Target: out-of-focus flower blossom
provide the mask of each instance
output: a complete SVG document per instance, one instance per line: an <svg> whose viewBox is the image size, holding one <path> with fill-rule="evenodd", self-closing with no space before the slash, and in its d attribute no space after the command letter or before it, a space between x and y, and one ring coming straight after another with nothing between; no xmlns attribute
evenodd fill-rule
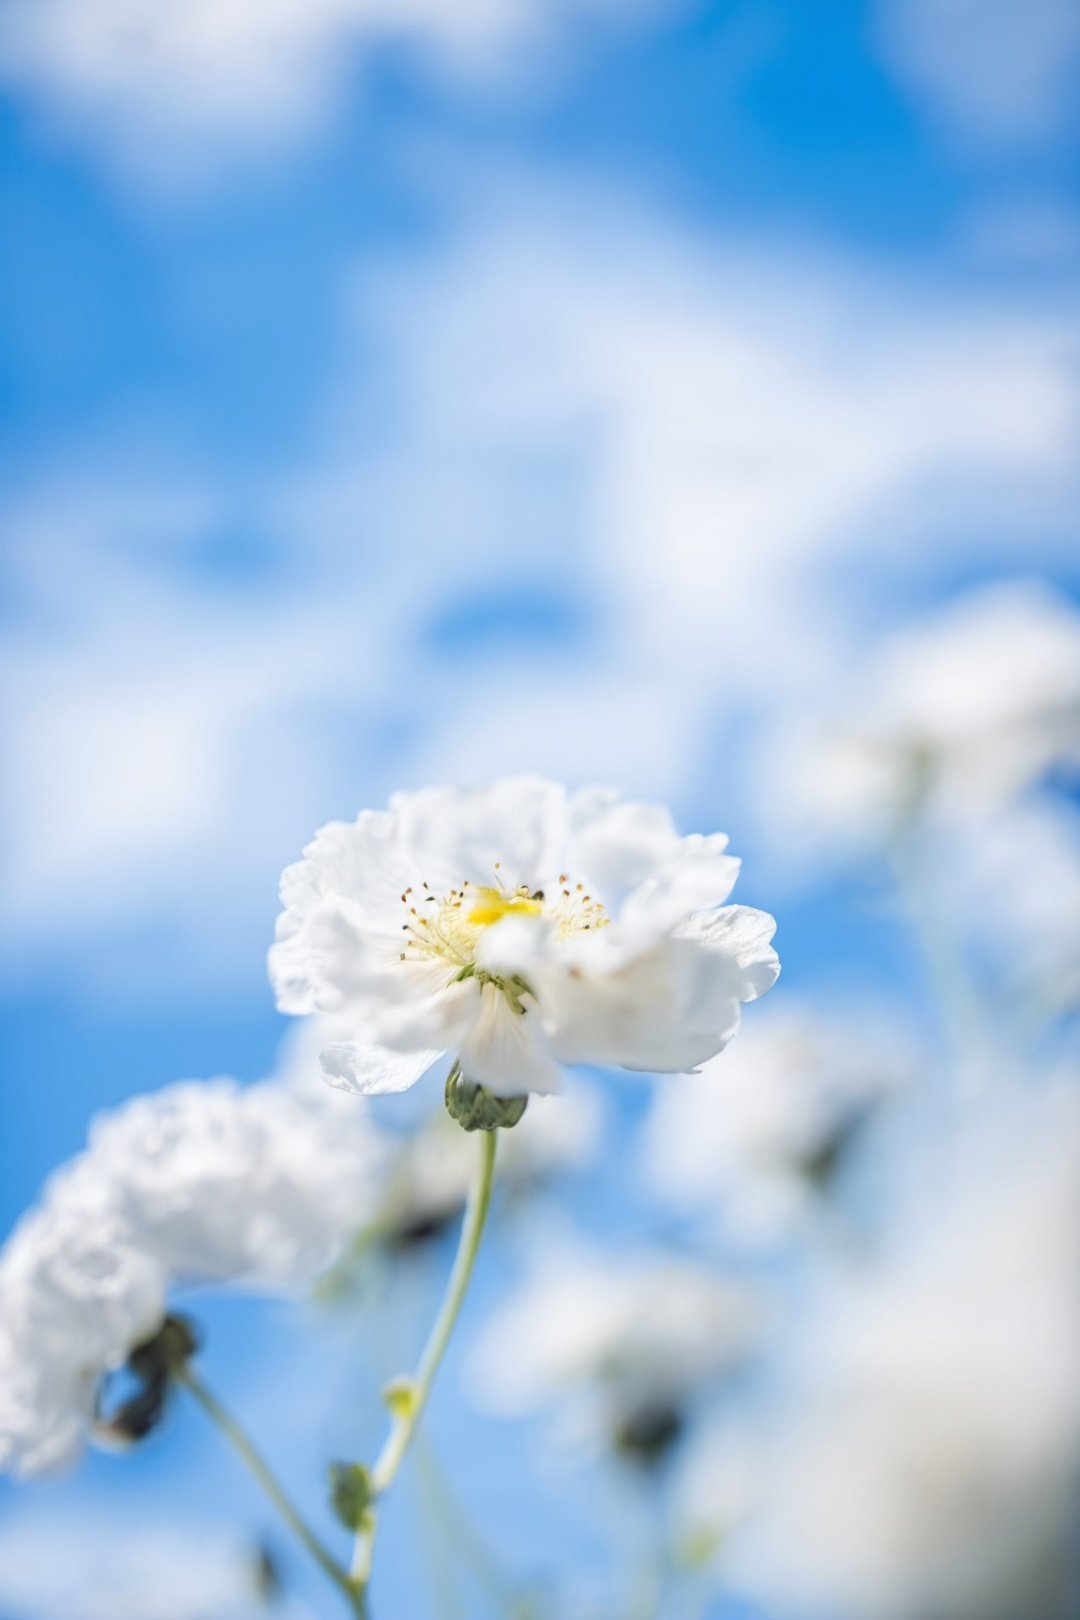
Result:
<svg viewBox="0 0 1080 1620"><path fill-rule="evenodd" d="M722 1553L730 1536L744 1523L758 1502L766 1461L763 1452L763 1439L749 1420L706 1418L693 1432L679 1461L672 1486L671 1531L673 1549L679 1564L690 1568L711 1566Z"/></svg>
<svg viewBox="0 0 1080 1620"><path fill-rule="evenodd" d="M352 1024L352 1040L329 1046L322 1056L327 1076L361 1092L404 1090L446 1050L457 1054L466 1077L502 1095L559 1090L562 1064L589 1063L671 1072L691 1069L723 1048L739 1028L740 1004L767 991L779 972L769 915L740 906L722 907L739 871L722 835L679 837L666 810L593 790L568 796L558 784L518 777L477 790L437 789L394 796L389 809L325 827L281 881L284 905L269 963L280 1006L289 1013L320 1012Z"/></svg>
<svg viewBox="0 0 1080 1620"><path fill-rule="evenodd" d="M893 1245L876 1267L862 1260L825 1288L814 1325L795 1343L773 1421L760 1509L728 1547L727 1573L778 1614L855 1616L872 1620L1015 1620L1016 1615L1065 1616L1070 1610L1063 1575L1072 1541L1080 1458L1080 1105L1075 1089L1033 1094L1031 1090L995 1102L987 1118L966 1116L963 1141L922 1179L917 1208L903 1210Z"/></svg>
<svg viewBox="0 0 1080 1620"><path fill-rule="evenodd" d="M936 862L950 914L966 938L975 961L1018 1002L1019 1020L1027 1022L1080 1007L1080 814L1071 802L1043 795L1006 807L980 828L978 838L950 840L947 859Z"/></svg>
<svg viewBox="0 0 1080 1620"><path fill-rule="evenodd" d="M92 1423L99 1388L106 1373L122 1365L133 1348L158 1328L164 1315L167 1278L162 1260L143 1249L102 1195L88 1206L81 1195L69 1199L63 1186L22 1219L0 1257L0 1367L4 1374L0 1388L0 1469L31 1475L68 1462L80 1451Z"/></svg>
<svg viewBox="0 0 1080 1620"><path fill-rule="evenodd" d="M763 1309L755 1291L688 1259L659 1253L601 1255L562 1242L543 1250L528 1281L488 1321L473 1352L472 1377L478 1400L495 1411L516 1415L549 1404L561 1406L570 1435L601 1438L629 1452L650 1455L676 1436L687 1410L707 1388L740 1365L761 1340Z"/></svg>
<svg viewBox="0 0 1080 1620"><path fill-rule="evenodd" d="M0 1533L0 1610L11 1620L249 1620L271 1611L277 1620L300 1620L311 1615L306 1607L276 1591L274 1571L264 1551L207 1523L178 1524L143 1520L125 1525L93 1515L38 1508L17 1513Z"/></svg>
<svg viewBox="0 0 1080 1620"><path fill-rule="evenodd" d="M242 1280L256 1284L294 1286L313 1276L333 1258L343 1238L372 1215L384 1156L380 1141L363 1116L331 1115L306 1098L272 1083L243 1088L230 1080L181 1084L138 1098L93 1123L88 1153L76 1163L75 1175L103 1183L129 1228L148 1251L160 1255L173 1276L199 1281Z"/></svg>
<svg viewBox="0 0 1080 1620"><path fill-rule="evenodd" d="M462 1210L475 1170L475 1145L444 1111L432 1115L423 1128L403 1139L389 1165L375 1224L393 1244L439 1229ZM592 1159L600 1137L605 1109L597 1091L575 1080L558 1099L534 1096L521 1120L500 1144L499 1185L503 1190L526 1191L559 1172L579 1169Z"/></svg>
<svg viewBox="0 0 1080 1620"><path fill-rule="evenodd" d="M784 737L776 755L784 760L787 818L795 814L814 837L856 850L885 838L915 812L929 811L946 821L983 814L1060 764L1080 762L1080 612L1042 584L1013 582L985 587L955 601L932 617L896 633L859 682L859 702L829 724L818 722L798 738Z"/></svg>
<svg viewBox="0 0 1080 1620"><path fill-rule="evenodd" d="M40 1206L24 1217L0 1257L0 1419L0 1468L30 1475L75 1458L90 1431L103 1381L162 1326L170 1287L190 1282L213 1281L291 1288L310 1281L375 1209L381 1151L359 1112L343 1120L339 1110L310 1105L300 1096L271 1083L245 1089L226 1081L178 1085L134 1100L93 1124L88 1149L49 1180Z"/></svg>
<svg viewBox="0 0 1080 1620"><path fill-rule="evenodd" d="M714 1218L719 1234L744 1242L768 1242L792 1235L830 1179L856 1129L877 1104L906 1084L915 1063L910 1038L887 1020L856 1014L844 1020L825 1018L791 1002L756 1021L722 1064L707 1063L699 1074L674 1082L657 1094L643 1133L642 1156L645 1179L653 1193L679 1213Z"/></svg>

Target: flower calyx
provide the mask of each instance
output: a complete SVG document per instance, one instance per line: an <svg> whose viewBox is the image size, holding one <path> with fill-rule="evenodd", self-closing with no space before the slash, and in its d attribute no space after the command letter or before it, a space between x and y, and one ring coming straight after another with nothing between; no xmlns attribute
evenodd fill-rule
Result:
<svg viewBox="0 0 1080 1620"><path fill-rule="evenodd" d="M528 1101L527 1094L504 1097L494 1093L480 1083L470 1080L463 1075L459 1064L455 1062L446 1083L445 1102L450 1116L466 1131L507 1129L517 1124L524 1115Z"/></svg>
<svg viewBox="0 0 1080 1620"><path fill-rule="evenodd" d="M94 1438L107 1448L124 1449L144 1439L157 1428L165 1415L172 1382L199 1348L199 1337L189 1318L169 1314L154 1334L133 1349L124 1370L136 1384L134 1392L121 1401L109 1415L100 1412L94 1426Z"/></svg>

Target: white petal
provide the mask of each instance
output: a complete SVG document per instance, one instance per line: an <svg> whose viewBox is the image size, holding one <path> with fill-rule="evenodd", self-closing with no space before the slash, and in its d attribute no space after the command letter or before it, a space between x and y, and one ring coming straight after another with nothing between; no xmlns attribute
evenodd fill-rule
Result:
<svg viewBox="0 0 1080 1620"><path fill-rule="evenodd" d="M537 777L506 778L481 788L437 788L395 796L390 803L400 819L403 838L432 888L439 894L464 881L513 889L522 884L535 887L557 868L565 845L565 793L561 786Z"/></svg>
<svg viewBox="0 0 1080 1620"><path fill-rule="evenodd" d="M476 953L477 965L494 974L503 976L522 975L527 977L537 963L548 937L550 927L539 917L509 915L484 929L477 944Z"/></svg>
<svg viewBox="0 0 1080 1620"><path fill-rule="evenodd" d="M696 835L682 839L677 852L660 870L637 887L627 898L618 918L620 932L655 938L680 923L692 913L707 907L719 906L728 897L738 877L740 861L726 853L728 840L724 834Z"/></svg>
<svg viewBox="0 0 1080 1620"><path fill-rule="evenodd" d="M444 985L435 992L376 1009L370 1023L370 1030L377 1043L406 1053L427 1049L445 1050L458 1047L473 1027L480 1010L478 988L474 980Z"/></svg>
<svg viewBox="0 0 1080 1620"><path fill-rule="evenodd" d="M709 951L722 953L730 957L739 969L738 999L744 1002L756 999L774 985L780 973L779 957L770 944L776 929L775 919L768 912L744 906L735 905L694 915L677 931L679 937L699 940Z"/></svg>
<svg viewBox="0 0 1080 1620"><path fill-rule="evenodd" d="M460 1049L459 1058L463 1074L500 1095L516 1095L528 1092L555 1092L561 1088L561 1068L550 1053L541 1020L534 1007L527 1005L524 1013L517 1012L495 986L488 984L482 991L480 1016L469 1038Z"/></svg>
<svg viewBox="0 0 1080 1620"><path fill-rule="evenodd" d="M442 1054L435 1049L401 1054L379 1046L364 1046L352 1043L339 1043L327 1047L319 1056L323 1074L330 1084L341 1090L364 1095L402 1092L418 1082Z"/></svg>
<svg viewBox="0 0 1080 1620"><path fill-rule="evenodd" d="M612 790L596 789L576 793L568 803L568 839L564 868L613 914L632 890L653 876L676 854L680 840L669 812L660 805L623 801Z"/></svg>
<svg viewBox="0 0 1080 1620"><path fill-rule="evenodd" d="M769 942L776 924L767 914L742 907L732 907L689 920L673 935L611 973L583 971L545 975L540 992L553 1049L564 1062L596 1063L652 1072L689 1071L724 1048L739 1027L741 1002L755 999L774 983L780 967Z"/></svg>
<svg viewBox="0 0 1080 1620"><path fill-rule="evenodd" d="M414 876L402 850L396 818L388 812L363 812L353 824L338 822L323 827L304 851L304 859L286 869L281 879L281 897L284 909L276 924L276 941L269 954L270 975L280 1010L299 1015L337 1004L342 992L327 986L326 973L339 957L318 934L317 920L333 906L342 932L341 952L349 951L349 929L357 939L369 932L386 939L398 932L401 920L400 893Z"/></svg>

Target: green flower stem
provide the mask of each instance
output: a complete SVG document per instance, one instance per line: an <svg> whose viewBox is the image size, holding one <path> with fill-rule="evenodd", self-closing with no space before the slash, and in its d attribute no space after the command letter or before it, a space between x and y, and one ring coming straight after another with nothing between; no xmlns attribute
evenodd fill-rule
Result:
<svg viewBox="0 0 1080 1620"><path fill-rule="evenodd" d="M304 1519L249 1436L188 1365L174 1371L175 1379L183 1385L241 1458L281 1516L318 1565L344 1595L354 1615L363 1620L366 1614L365 1595L350 1578L348 1572L329 1551Z"/></svg>
<svg viewBox="0 0 1080 1620"><path fill-rule="evenodd" d="M390 1398L393 1420L389 1435L371 1471L372 1499L381 1497L391 1485L408 1450L430 1394L431 1387L458 1318L472 1274L490 1204L494 1178L497 1130L480 1132L480 1158L466 1206L457 1253L442 1304L413 1377L393 1391ZM377 1522L374 1504L358 1532L351 1574L352 1583L363 1592L369 1582Z"/></svg>

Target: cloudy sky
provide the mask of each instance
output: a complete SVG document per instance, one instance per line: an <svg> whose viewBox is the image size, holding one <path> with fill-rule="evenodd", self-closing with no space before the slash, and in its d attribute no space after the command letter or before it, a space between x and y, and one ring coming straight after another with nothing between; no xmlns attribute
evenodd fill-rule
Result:
<svg viewBox="0 0 1080 1620"><path fill-rule="evenodd" d="M0 668L4 679L3 1030L17 1084L7 1094L5 1226L100 1104L179 1075L265 1070L279 1035L263 973L280 872L318 825L405 786L528 768L671 800L685 826L726 826L745 861L743 898L788 914L791 975L804 985L863 949L832 933L834 875L777 846L787 782L768 740L843 702L885 632L985 578L1042 578L1067 599L1080 589L1075 533L1080 217L1069 187L1080 57L1080 13L1066 0L875 0L813 8L792 0L395 0L198 0L164 12L156 0L0 0L4 218Z"/></svg>

